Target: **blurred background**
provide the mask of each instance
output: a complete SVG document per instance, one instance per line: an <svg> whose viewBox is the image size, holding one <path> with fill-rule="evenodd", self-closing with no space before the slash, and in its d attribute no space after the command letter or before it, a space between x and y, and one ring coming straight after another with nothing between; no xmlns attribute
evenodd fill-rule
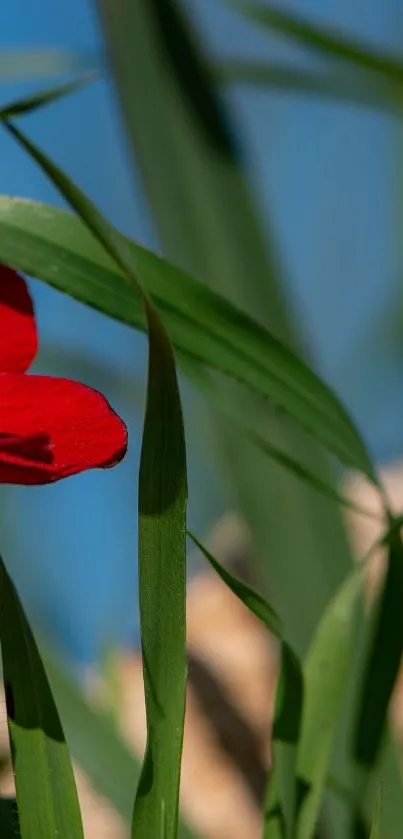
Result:
<svg viewBox="0 0 403 839"><path fill-rule="evenodd" d="M277 288L300 349L339 394L357 422L379 466L396 465L403 456L403 371L402 222L401 181L403 177L402 124L397 101L394 111L308 92L233 82L221 89L232 119L231 134L248 176L266 238L270 238L281 266ZM102 663L109 650L125 649L130 677L135 679L139 638L136 567L137 478L143 414L147 352L145 338L35 281L29 280L38 319L41 346L34 370L81 380L103 391L129 426L129 455L117 469L77 476L50 488L2 487L1 492L1 547L34 624L74 669ZM119 229L153 250L167 251L146 190L141 161L133 158L105 52L105 41L96 7L88 0L75 0L57 6L50 0L16 0L2 9L0 73L3 103L51 82L95 67L101 69L101 78L75 94L35 114L24 122L27 133L77 181ZM212 531L217 550L234 562L254 554L265 552L232 473L221 466L221 438L211 445L214 428L202 419L202 408L191 386L183 383L189 458L189 527L203 538ZM215 0L190 0L183 4L196 28L196 41L213 62L234 58L269 60L290 68L322 74L324 60L274 32L260 31ZM328 0L301 0L283 5L382 50L400 51L403 32L403 12L397 0ZM0 134L1 192L59 204L59 196L18 146L3 130ZM248 648L247 633L232 644L234 661L241 661L246 649L257 649L255 677L275 667L256 629ZM210 594L201 576L192 587L194 609L190 632L196 650L199 641L198 628L206 619ZM245 699L248 676L244 671L238 691L234 674L228 683L248 712L263 722L270 697ZM255 779L250 801L260 797L268 746L249 775ZM213 686L204 706L199 689L199 710L221 705ZM204 649L205 660L219 647L216 634ZM204 574L199 557L190 560L191 575ZM222 638L231 636L233 624L222 619ZM246 294L255 281L253 270L246 272ZM256 816L250 804L250 836L254 835ZM192 673L196 686L203 678L195 662ZM133 89L146 83L141 75L131 81ZM102 20L107 28L109 11L105 1ZM282 581L277 584L272 583L282 603ZM266 555L269 583L271 579L271 557ZM234 613L234 626L243 620ZM239 523L245 517L249 530Z"/></svg>

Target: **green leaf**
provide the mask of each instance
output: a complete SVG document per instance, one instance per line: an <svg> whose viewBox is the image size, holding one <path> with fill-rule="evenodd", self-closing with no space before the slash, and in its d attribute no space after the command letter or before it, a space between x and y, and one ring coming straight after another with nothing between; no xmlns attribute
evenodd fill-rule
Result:
<svg viewBox="0 0 403 839"><path fill-rule="evenodd" d="M375 482L371 464L364 446L348 415L331 391L306 364L262 327L226 300L172 265L143 248L119 236L119 245L125 249L126 257L134 263L139 277L162 317L169 336L177 350L236 379L283 408L333 451L341 460L362 471ZM124 283L123 275L87 232L78 219L61 210L29 201L2 197L0 201L0 228L3 232L0 244L0 258L5 262L54 286L116 318L137 327L144 326L141 303L137 289Z"/></svg>
<svg viewBox="0 0 403 839"><path fill-rule="evenodd" d="M101 796L107 799L126 822L130 823L133 806L134 792L140 773L140 765L112 724L110 718L104 713L90 706L82 691L60 666L55 657L42 645L45 652L44 659L48 675L66 735L67 742L74 758L90 780L93 787Z"/></svg>
<svg viewBox="0 0 403 839"><path fill-rule="evenodd" d="M289 346L299 347L298 324L287 311L278 248L278 237L265 220L265 236L243 172L241 140L238 124L233 126L208 70L202 33L190 25L183 3L167 0L98 0L106 47L136 167L140 171L165 253L173 262L227 297ZM304 655L323 609L351 568L351 555L338 509L273 462L269 468L259 452L217 415L209 415L205 402L194 397L193 416L201 432L209 422L214 442L214 475L222 463L222 474L231 492L231 498L247 521L256 542L255 555L271 598L282 616L293 648ZM221 382L248 422L251 416L268 439L298 461L305 461L326 480L330 469L321 449L291 425L232 384ZM396 812L402 812L402 795L394 795L399 786L396 761L387 776L382 820L388 822L387 839L401 838L401 827L396 820ZM349 785L352 762L346 756L346 738L350 728L349 707L337 738L332 770ZM348 810L329 800L325 815L337 838L343 835Z"/></svg>
<svg viewBox="0 0 403 839"><path fill-rule="evenodd" d="M274 763L271 782L274 791L269 799L269 809L275 809L276 820L267 819L264 839L269 839L278 828L277 818L285 825L286 835L291 837L294 821L296 801L295 748L299 736L303 701L303 678L299 661L284 637L282 626L279 618L275 611L260 594L233 575L215 559L211 552L188 530L189 536L228 587L255 616L264 623L267 628L281 643L281 661L276 693L276 698L272 732Z"/></svg>
<svg viewBox="0 0 403 839"><path fill-rule="evenodd" d="M372 824L371 831L369 839L380 839L380 826L381 806L382 802L381 789L379 789L376 799L375 809Z"/></svg>
<svg viewBox="0 0 403 839"><path fill-rule="evenodd" d="M147 746L134 807L132 832L136 839L149 839L150 835L163 839L176 839L178 826L179 787L184 720L186 681L185 614L186 606L186 524L187 476L184 433L180 398L172 349L159 316L144 291L139 279L138 268L127 243L109 224L79 188L17 128L6 121L7 128L44 171L111 257L142 298L147 320L149 344L149 362L146 411L140 469L139 492L139 573L140 619L147 720Z"/></svg>
<svg viewBox="0 0 403 839"><path fill-rule="evenodd" d="M5 120L15 116L20 116L28 114L52 103L65 96L75 92L88 83L98 78L98 74L94 72L87 74L67 83L57 85L18 99L0 107L0 119Z"/></svg>
<svg viewBox="0 0 403 839"><path fill-rule="evenodd" d="M0 56L0 79L2 83L19 81L31 81L35 79L53 78L64 75L72 75L92 72L98 65L97 57L86 52L64 49L43 48L39 49L2 50Z"/></svg>
<svg viewBox="0 0 403 839"><path fill-rule="evenodd" d="M342 585L328 606L319 624L303 668L305 688L301 735L299 740L296 763L300 793L295 835L296 839L313 839L325 788L332 747L339 723L352 650L353 632L353 621L362 584L361 568L353 571Z"/></svg>
<svg viewBox="0 0 403 839"><path fill-rule="evenodd" d="M17 803L15 798L0 798L0 833L1 839L21 839L21 835L19 825L19 821Z"/></svg>
<svg viewBox="0 0 403 839"><path fill-rule="evenodd" d="M274 4L243 0L226 0L226 5L243 16L249 21L269 30L274 31L305 47L325 56L346 61L362 69L374 74L403 83L403 63L400 56L388 52L384 52L365 44L335 27L328 27L309 20L305 17L294 12L289 12L282 7Z"/></svg>
<svg viewBox="0 0 403 839"><path fill-rule="evenodd" d="M104 798L106 798L125 821L130 824L133 809L134 789L139 780L141 767L139 761L132 753L113 724L109 715L89 705L80 688L60 665L56 657L41 640L41 647L48 675L72 755L88 777L96 791ZM194 833L182 823L179 828L179 839L194 839Z"/></svg>
<svg viewBox="0 0 403 839"><path fill-rule="evenodd" d="M185 621L186 599L186 513L187 493L186 458L183 423L173 358L169 344L151 309L149 315L149 339L154 351L150 354L148 389L140 468L139 491L139 585L142 650L148 727L147 747L134 810L132 826L132 839L148 839L153 836L163 839L176 839L177 833L179 788L185 705L186 674L187 670Z"/></svg>
<svg viewBox="0 0 403 839"><path fill-rule="evenodd" d="M373 633L361 686L353 746L354 756L359 765L369 772L375 765L382 742L389 704L399 670L403 649L403 547L398 527L392 528L388 540L388 562L385 580L375 608L376 612Z"/></svg>
<svg viewBox="0 0 403 839"><path fill-rule="evenodd" d="M265 599L257 592L249 586L229 572L222 564L218 562L207 548L200 542L196 536L189 531L187 531L190 538L205 557L222 580L241 601L257 618L263 622L271 634L279 640L283 640L283 628L279 617L275 611Z"/></svg>
<svg viewBox="0 0 403 839"><path fill-rule="evenodd" d="M273 738L288 743L295 743L298 738L302 708L303 679L299 662L297 657L285 639L281 622L276 612L262 596L252 588L236 577L217 561L208 549L191 532L187 530L189 536L227 586L256 617L263 622L271 634L281 641L283 650L282 655L282 663L277 692L276 707L273 726Z"/></svg>
<svg viewBox="0 0 403 839"><path fill-rule="evenodd" d="M321 476L314 473L309 467L290 456L287 452L280 449L278 445L274 445L253 427L253 412L248 424L237 409L235 401L229 399L227 394L213 382L211 378L201 366L197 368L185 357L181 357L181 367L191 380L223 414L232 424L237 426L243 435L262 453L301 480L309 484L313 489L337 503L362 515L383 520L383 517L359 505L337 490L330 482L326 482Z"/></svg>
<svg viewBox="0 0 403 839"><path fill-rule="evenodd" d="M371 79L371 83L360 75L331 72L322 73L309 71L302 68L263 60L228 59L214 66L214 73L218 84L225 85L236 84L274 92L286 93L293 96L300 95L317 98L321 100L345 103L362 108L384 112L397 118L400 113L399 104L402 98L402 89L399 84L381 79Z"/></svg>
<svg viewBox="0 0 403 839"><path fill-rule="evenodd" d="M36 643L16 591L2 560L0 560L0 632L8 725L11 747L21 834L22 839L52 839L56 836L68 836L72 839L83 839L83 830L75 783L68 750L57 710Z"/></svg>

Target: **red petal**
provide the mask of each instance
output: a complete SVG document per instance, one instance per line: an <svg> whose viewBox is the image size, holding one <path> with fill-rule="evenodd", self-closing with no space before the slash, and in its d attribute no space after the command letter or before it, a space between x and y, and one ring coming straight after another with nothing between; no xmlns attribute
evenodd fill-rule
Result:
<svg viewBox="0 0 403 839"><path fill-rule="evenodd" d="M14 373L24 372L28 369L36 355L38 346L37 335L33 307L26 283L22 277L12 269L5 266L0 266L0 371Z"/></svg>
<svg viewBox="0 0 403 839"><path fill-rule="evenodd" d="M27 484L45 484L96 467L109 467L118 463L124 456L127 446L127 431L123 422L100 393L80 383L65 379L21 374L0 374L0 483Z"/></svg>

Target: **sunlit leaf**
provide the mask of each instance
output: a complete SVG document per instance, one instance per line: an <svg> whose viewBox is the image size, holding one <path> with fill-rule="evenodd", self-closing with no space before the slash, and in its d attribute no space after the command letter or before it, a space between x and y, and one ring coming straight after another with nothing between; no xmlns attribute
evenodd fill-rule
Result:
<svg viewBox="0 0 403 839"><path fill-rule="evenodd" d="M338 455L340 459L359 469L375 481L371 464L363 444L349 417L332 392L307 365L263 328L226 300L172 265L143 248L119 236L119 243L133 264L144 286L160 313L175 348L197 360L231 376L282 407ZM114 317L138 327L144 326L141 299L136 288L125 283L123 275L76 217L55 208L27 201L2 197L0 201L0 228L3 232L0 243L0 257L2 261L50 283L58 288Z"/></svg>
<svg viewBox="0 0 403 839"><path fill-rule="evenodd" d="M229 588L254 615L264 623L266 627L281 643L280 670L277 684L272 733L274 768L271 773L271 782L273 791L269 799L268 807L274 810L276 818L266 820L264 839L272 839L278 833L278 820L285 824L285 837L291 837L294 823L297 791L295 768L296 752L296 744L299 739L304 690L302 671L297 657L285 639L280 620L275 611L261 595L229 572L193 534L188 532L189 536Z"/></svg>
<svg viewBox="0 0 403 839"><path fill-rule="evenodd" d="M295 835L296 839L313 839L325 788L332 747L338 726L353 646L353 620L356 613L356 606L362 583L360 571L355 568L328 606L319 624L303 668L305 688L301 735L298 747L296 766L300 791L300 796Z"/></svg>
<svg viewBox="0 0 403 839"><path fill-rule="evenodd" d="M8 726L10 739L19 815L21 839L52 839L56 836L68 836L72 839L83 839L81 816L70 758L59 716L36 643L14 586L1 559L0 562L0 632Z"/></svg>
<svg viewBox="0 0 403 839"><path fill-rule="evenodd" d="M7 128L49 177L123 273L128 283L141 295L146 315L149 341L149 367L146 410L139 482L139 571L140 621L147 718L147 746L135 800L132 828L135 839L149 839L150 835L164 839L177 839L179 788L185 705L186 674L185 615L186 548L185 544L187 480L184 434L180 399L176 378L175 363L170 343L157 313L143 289L136 264L127 242L114 230L80 189L17 128L6 121Z"/></svg>

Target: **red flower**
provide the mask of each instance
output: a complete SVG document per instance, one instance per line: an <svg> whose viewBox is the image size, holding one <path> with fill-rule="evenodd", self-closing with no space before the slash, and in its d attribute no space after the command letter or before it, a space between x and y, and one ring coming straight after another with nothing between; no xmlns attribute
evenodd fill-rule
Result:
<svg viewBox="0 0 403 839"><path fill-rule="evenodd" d="M26 371L36 355L38 344L33 306L25 281L12 269L0 265L0 483L25 484L46 484L91 468L113 466L123 458L127 447L127 433L125 425L101 394L83 384L66 379L45 376L27 375Z"/></svg>

